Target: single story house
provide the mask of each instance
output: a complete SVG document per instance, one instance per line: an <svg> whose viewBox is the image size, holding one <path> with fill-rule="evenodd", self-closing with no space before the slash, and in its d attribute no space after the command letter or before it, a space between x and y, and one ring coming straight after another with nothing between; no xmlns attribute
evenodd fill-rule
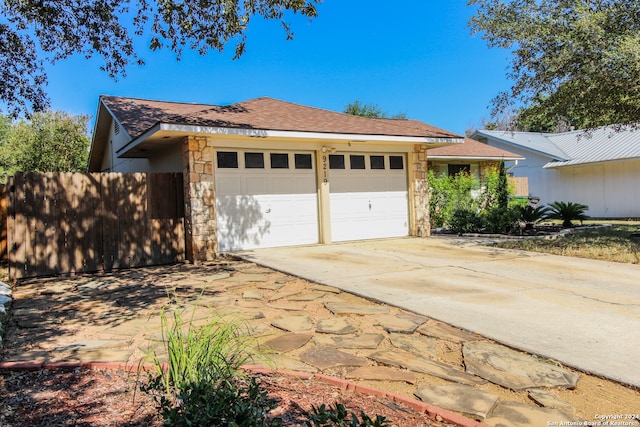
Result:
<svg viewBox="0 0 640 427"><path fill-rule="evenodd" d="M471 136L491 146L509 150L527 158L510 169L514 176L528 177L530 196L539 197L541 205L557 201L582 203L589 207L587 214L596 218L640 218L640 130L627 129L619 130L612 126L608 126L589 131L582 130L560 133L540 133L478 130Z"/></svg>
<svg viewBox="0 0 640 427"><path fill-rule="evenodd" d="M507 164L516 164L524 159L523 156L501 149L487 145L471 138L465 137L463 144L450 145L428 150L428 168L438 174L444 174L453 176L462 171L464 171L474 176L482 182L485 178L487 171L492 168L497 168L503 160ZM528 197L527 178L515 178L512 179L517 197Z"/></svg>
<svg viewBox="0 0 640 427"><path fill-rule="evenodd" d="M184 177L185 223L187 258L195 261L211 259L221 252L256 248L402 236L426 236L430 234L427 177L427 150L449 144L461 144L465 138L451 132L414 120L367 118L329 111L264 97L225 106L156 101L109 96L100 96L89 162L89 172L182 172Z"/></svg>

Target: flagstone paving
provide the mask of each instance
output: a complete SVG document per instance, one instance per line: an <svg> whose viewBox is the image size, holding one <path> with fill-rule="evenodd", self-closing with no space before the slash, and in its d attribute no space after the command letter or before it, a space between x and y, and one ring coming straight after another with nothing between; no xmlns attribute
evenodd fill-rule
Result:
<svg viewBox="0 0 640 427"><path fill-rule="evenodd" d="M570 421L579 419L570 404L556 395L559 390L575 388L580 375L556 364L514 351L473 334L428 318L342 292L337 288L315 284L243 261L222 260L199 266L181 265L122 271L116 273L25 281L13 289L13 318L4 341L9 343L0 355L2 361L121 361L136 364L152 349L163 355L160 311L165 308L168 320L176 313L198 326L217 316L230 316L243 322L262 352L252 362L270 367L339 376L390 389L494 425L541 425L539 421Z"/></svg>
<svg viewBox="0 0 640 427"><path fill-rule="evenodd" d="M536 360L534 357L520 353L502 346L484 342L464 343L463 352L467 372L516 391L540 387L559 387L572 388L576 386L578 379L578 375L562 368Z"/></svg>
<svg viewBox="0 0 640 427"><path fill-rule="evenodd" d="M486 392L481 391L469 386L460 384L454 384L450 385L429 387L421 387L417 389L415 393L421 400L429 402L435 405L446 409L458 411L464 415L474 418L486 419L493 409L499 400L499 396Z"/></svg>
<svg viewBox="0 0 640 427"><path fill-rule="evenodd" d="M358 328L353 325L348 319L342 318L330 318L328 319L323 319L319 321L316 327L316 332L321 333L340 335L352 334L358 331Z"/></svg>

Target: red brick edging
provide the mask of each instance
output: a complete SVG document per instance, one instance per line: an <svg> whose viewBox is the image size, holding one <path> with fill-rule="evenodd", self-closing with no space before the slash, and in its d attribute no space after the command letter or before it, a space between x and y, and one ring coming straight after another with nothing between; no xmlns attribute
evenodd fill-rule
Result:
<svg viewBox="0 0 640 427"><path fill-rule="evenodd" d="M440 408L418 400L409 398L395 393L390 393L370 387L357 384L348 380L319 374L272 369L251 365L243 365L242 369L258 374L277 374L304 380L315 378L348 391L352 391L368 395L386 398L394 402L401 403L419 412L434 418L438 416L444 420L458 425L462 427L491 427L487 424L473 420L456 413ZM155 369L150 365L135 365L123 362L0 362L0 370L34 370L47 369L51 370L62 369L72 369L83 368L95 370L116 370L129 372Z"/></svg>

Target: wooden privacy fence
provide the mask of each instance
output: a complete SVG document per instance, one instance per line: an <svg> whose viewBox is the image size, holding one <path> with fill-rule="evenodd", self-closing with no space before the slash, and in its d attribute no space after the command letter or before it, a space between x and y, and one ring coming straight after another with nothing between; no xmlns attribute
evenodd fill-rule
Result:
<svg viewBox="0 0 640 427"><path fill-rule="evenodd" d="M522 197L529 197L528 181L528 177L509 177L510 184L513 184L515 191L515 196Z"/></svg>
<svg viewBox="0 0 640 427"><path fill-rule="evenodd" d="M8 244L9 274L11 280L50 275L107 271L114 269L163 264L183 261L185 253L183 183L182 174L106 173L19 173L7 180L8 212Z"/></svg>

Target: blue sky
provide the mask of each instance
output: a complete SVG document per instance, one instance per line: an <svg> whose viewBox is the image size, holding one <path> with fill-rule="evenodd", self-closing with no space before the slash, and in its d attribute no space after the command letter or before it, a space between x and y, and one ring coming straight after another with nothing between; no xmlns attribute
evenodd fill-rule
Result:
<svg viewBox="0 0 640 427"><path fill-rule="evenodd" d="M146 47L144 38L140 42L140 55L147 65L129 67L126 77L115 81L99 70L100 60L74 57L47 67L51 107L75 114L95 115L99 94L223 105L264 96L335 111L343 111L346 105L358 99L364 103L374 103L391 115L403 112L409 117L461 134L489 117L489 105L493 97L510 86L504 75L510 58L508 51L487 48L485 42L478 36L471 36L466 24L475 11L462 0L410 0L397 2L362 0L326 0L318 5L319 17L309 22L303 18L289 19L296 37L288 42L279 22L254 18L249 27L247 51L239 60L231 61L235 47L230 44L223 54L212 52L205 56L186 50L180 62L170 51L151 52Z"/></svg>

